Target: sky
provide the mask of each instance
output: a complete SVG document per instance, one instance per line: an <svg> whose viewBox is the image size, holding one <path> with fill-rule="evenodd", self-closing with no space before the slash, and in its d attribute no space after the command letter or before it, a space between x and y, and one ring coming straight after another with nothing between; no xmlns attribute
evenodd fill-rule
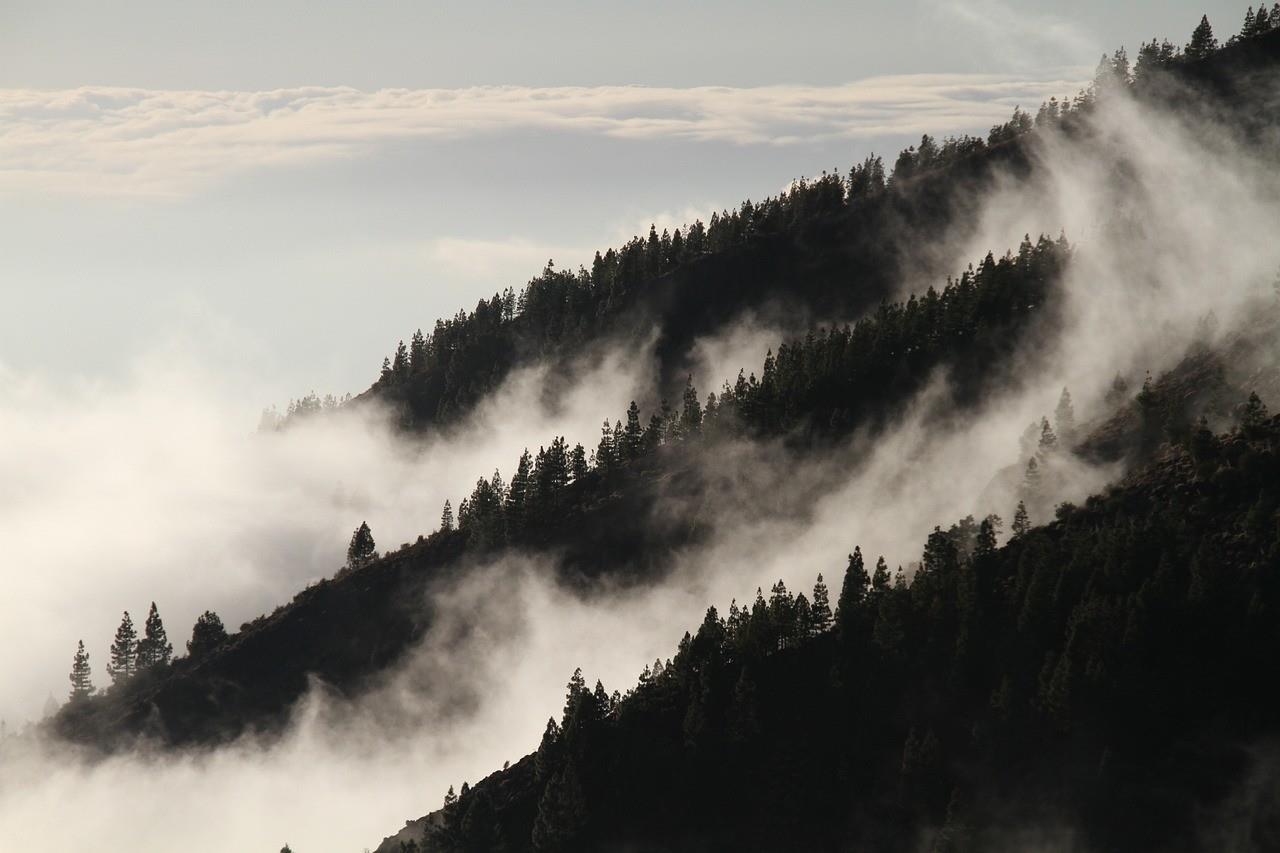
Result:
<svg viewBox="0 0 1280 853"><path fill-rule="evenodd" d="M156 358L216 366L251 423L261 407L307 393L363 391L398 339L509 285L519 286L551 259L571 269L654 223L670 226L776 192L795 177L848 166L873 150L890 156L923 133L981 133L1021 105L1073 92L1104 50L1160 33L1183 41L1204 3L1012 5L976 0L875 3L545 3L133 2L126 4L8 0L0 8L0 348L0 371L62 386L122 387ZM1206 10L1225 22L1240 15L1212 4Z"/></svg>

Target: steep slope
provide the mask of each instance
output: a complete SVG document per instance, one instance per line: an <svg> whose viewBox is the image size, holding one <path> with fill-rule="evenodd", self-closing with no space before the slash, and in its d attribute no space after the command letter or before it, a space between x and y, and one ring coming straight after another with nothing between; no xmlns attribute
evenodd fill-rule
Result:
<svg viewBox="0 0 1280 853"><path fill-rule="evenodd" d="M65 707L52 724L64 738L106 746L125 744L143 734L171 744L218 741L250 730L277 730L313 675L339 691L356 692L419 639L432 621L429 589L507 548L553 554L563 579L589 593L602 578L606 587L660 580L673 550L699 541L712 521L699 510L720 488L699 460L722 443L816 424L822 431L876 427L894 416L938 367L972 376L966 386L976 400L999 373L965 368L1008 356L1053 306L1053 282L1070 252L1066 244L1043 240L997 262L989 257L975 273L924 300L884 305L873 319L786 347L765 361L760 380L741 380L703 408L690 388L681 411L656 415L642 431L637 411L596 449L594 467L587 467L581 447L572 455L558 438L522 473L518 467L510 485L482 479L458 512L458 530L440 530L373 563L312 586L274 614L247 625L219 649L197 661L184 659L112 688L106 695Z"/></svg>
<svg viewBox="0 0 1280 853"><path fill-rule="evenodd" d="M654 400L674 390L687 371L691 346L700 337L714 334L751 311L795 334L816 322L857 318L894 293L907 272L927 279L944 274L945 246L971 238L983 200L996 177L1007 185L1034 177L1035 165L1029 115L1017 112L1011 122L993 128L988 139L950 139L927 154L912 148L899 155L886 187L884 165L876 158L854 167L847 183L835 174L799 183L779 196L715 215L706 227L699 221L681 233L637 237L621 247L598 254L588 271L543 270L519 294L509 288L404 343L385 364L380 378L356 400L376 399L395 406L405 427L421 430L460 419L516 366L531 359L561 359L566 363L592 344L611 339L640 340L656 329L659 378ZM1204 119L1225 120L1256 142L1274 142L1275 126L1267 120L1280 104L1272 70L1280 54L1279 30L1231 44L1198 62L1154 61L1135 82L1134 93L1150 101L1205 112ZM1072 123L1064 100L1063 122Z"/></svg>
<svg viewBox="0 0 1280 853"><path fill-rule="evenodd" d="M460 418L517 365L535 358L562 359L564 364L594 343L609 340L639 343L656 330L659 380L654 399L683 383L694 340L716 333L749 312L796 332L821 319L858 317L894 293L906 269L935 278L940 272L927 256L948 236L963 240L977 204L995 174L1020 175L1028 170L1027 151L1016 140L956 157L948 167L846 200L843 185L834 175L726 216L734 225L714 225L699 249L671 249L669 241L655 235L598 258L593 270L576 274L548 269L531 281L519 296L509 292L480 302L474 311L438 323L428 336L411 341L384 369L381 378L356 401L373 398L396 407L404 425L418 430Z"/></svg>
<svg viewBox="0 0 1280 853"><path fill-rule="evenodd" d="M660 673L649 673L618 703L574 676L562 720L550 724L538 752L466 789L459 800L383 843L385 853L411 842L427 850L1013 850L1035 845L1056 849L1273 849L1280 840L1280 780L1273 746L1280 729L1280 689L1266 673L1280 649L1279 420L1253 415L1233 434L1200 436L1193 451L1173 450L1112 489L995 549L992 529L960 525L931 535L914 580L892 582L882 564L869 576L859 554L850 560L834 625L828 627L784 588L723 620L713 609Z"/></svg>
<svg viewBox="0 0 1280 853"><path fill-rule="evenodd" d="M697 396L634 441L625 431L601 441L595 467L570 474L566 452L535 464L532 509L496 493L492 482L476 488L459 531L439 531L362 569L319 583L270 616L248 624L222 647L201 660L183 659L86 702L64 708L50 727L69 739L111 747L148 734L170 744L215 742L250 730L278 730L313 674L341 692L356 693L417 640L432 620L426 597L432 584L505 547L556 552L567 576L589 589L595 576L638 583L660 577L670 550L698 540L706 521L653 511L663 501L696 506L707 489L686 457L687 442L714 442L718 434L778 436L839 435L889 419L939 366L957 368L958 404L976 400L1002 376L990 367L1013 352L1034 322L1052 322L1052 278L1066 255L1065 247L1043 240L998 260L990 258L947 288L901 304L887 304L850 329L833 329L789 345L764 364L759 380L729 387L704 416ZM876 281L890 282L877 251L901 258L902 247L944 231L1001 157L1015 174L1029 167L1023 140L1016 134L940 167L833 211L820 205L783 230L756 229L755 236L661 273L643 300L673 341L682 341L737 311L736 277L770 271L742 288L763 298L775 288L799 287L834 312L849 299L878 302L877 287L846 286L841 276L862 262ZM487 334L514 359L522 356L524 328L534 352L573 347L625 316L641 296L625 287L604 288L556 273L529 290L519 315L501 297L431 342L418 375L411 356L379 393L428 381L437 368L457 379L488 360ZM1194 67L1230 100L1248 104L1249 89L1231 82L1275 65L1280 40L1268 37L1262 50L1236 51ZM446 395L420 410L435 418ZM398 401L417 412L414 391ZM484 381L463 383L483 394Z"/></svg>

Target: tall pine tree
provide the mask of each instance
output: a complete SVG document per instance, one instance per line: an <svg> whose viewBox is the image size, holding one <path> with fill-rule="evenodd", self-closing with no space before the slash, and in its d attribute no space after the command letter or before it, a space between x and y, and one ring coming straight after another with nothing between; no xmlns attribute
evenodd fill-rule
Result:
<svg viewBox="0 0 1280 853"><path fill-rule="evenodd" d="M225 642L228 636L222 621L218 615L212 611L206 611L198 617L192 631L192 637L187 644L188 656L193 660L197 660L205 656Z"/></svg>
<svg viewBox="0 0 1280 853"><path fill-rule="evenodd" d="M854 552L850 555L838 603L836 615L837 624L841 631L848 631L852 626L859 606L865 597L869 581L860 547L855 547Z"/></svg>
<svg viewBox="0 0 1280 853"><path fill-rule="evenodd" d="M821 573L817 577L813 590L813 597L810 608L813 627L815 633L821 633L827 630L832 624L833 616L830 606L828 589Z"/></svg>
<svg viewBox="0 0 1280 853"><path fill-rule="evenodd" d="M1013 536L1021 536L1030 530L1031 526L1027 509L1024 501L1018 501L1011 528Z"/></svg>
<svg viewBox="0 0 1280 853"><path fill-rule="evenodd" d="M375 543L368 525L362 521L361 525L356 529L352 536L347 553L346 568L351 569L358 569L373 561L376 557Z"/></svg>
<svg viewBox="0 0 1280 853"><path fill-rule="evenodd" d="M1218 47L1218 41L1214 36L1212 28L1206 16L1202 16L1201 21L1192 33L1191 39L1184 49L1184 54L1188 59L1197 60L1205 58L1212 54Z"/></svg>
<svg viewBox="0 0 1280 853"><path fill-rule="evenodd" d="M110 660L107 667L107 671L112 680L113 684L125 682L132 678L137 673L137 658L138 638L129 613L125 611L110 649Z"/></svg>
<svg viewBox="0 0 1280 853"><path fill-rule="evenodd" d="M91 672L88 655L81 640L78 644L69 678L71 685L69 699L74 703L88 698L93 693L93 686L91 678Z"/></svg>
<svg viewBox="0 0 1280 853"><path fill-rule="evenodd" d="M1075 419L1073 403L1068 389L1064 387L1055 411L1054 421L1058 439L1069 448L1074 442L1075 430Z"/></svg>
<svg viewBox="0 0 1280 853"><path fill-rule="evenodd" d="M634 460L642 453L644 436L638 407L635 401L632 401L627 411L627 419L624 434L624 450L627 459Z"/></svg>
<svg viewBox="0 0 1280 853"><path fill-rule="evenodd" d="M140 672L160 664L167 664L172 656L172 646L167 640L167 636L155 602L152 602L144 627L144 636L138 641L136 655L137 667Z"/></svg>

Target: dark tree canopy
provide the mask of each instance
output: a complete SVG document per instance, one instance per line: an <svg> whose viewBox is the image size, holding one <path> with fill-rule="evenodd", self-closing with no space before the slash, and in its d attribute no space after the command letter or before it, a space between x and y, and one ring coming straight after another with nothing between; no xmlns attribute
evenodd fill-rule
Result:
<svg viewBox="0 0 1280 853"><path fill-rule="evenodd" d="M848 559L835 632L815 630L809 601L779 581L745 611L733 603L725 620L711 607L695 635L685 634L672 660L645 668L635 688L613 701L576 670L568 683L562 727L550 720L536 754L489 777L453 804L451 851L483 847L497 825L507 848L525 850L594 850L623 843L643 849L880 850L996 849L1021 826L1066 818L1085 849L1198 850L1199 809L1229 807L1241 785L1252 786L1261 760L1241 755L1238 746L1280 734L1280 687L1259 676L1280 649L1280 625L1266 615L1280 605L1274 487L1280 456L1280 419L1267 418L1205 444L1202 465L1189 467L1177 446L1109 494L1059 511L1055 523L1035 528L1018 519L1013 541L998 545L999 518L967 519L929 534L914 578L891 584L882 558L869 581L860 548ZM1241 830L1270 838L1266 817L1248 815Z"/></svg>
<svg viewBox="0 0 1280 853"><path fill-rule="evenodd" d="M137 643L136 651L137 669L142 671L155 666L169 663L173 649L169 642L155 603L152 601L144 629L144 635Z"/></svg>
<svg viewBox="0 0 1280 853"><path fill-rule="evenodd" d="M189 657L194 660L201 659L224 643L229 637L220 617L212 611L207 610L198 617L193 627L191 639L187 643L187 649Z"/></svg>
<svg viewBox="0 0 1280 853"><path fill-rule="evenodd" d="M71 685L69 699L74 703L88 698L93 692L93 687L88 653L85 651L82 639L78 644L69 678Z"/></svg>
<svg viewBox="0 0 1280 853"><path fill-rule="evenodd" d="M1218 48L1218 41L1214 36L1212 27L1208 20L1207 15L1202 17L1200 22L1192 33L1190 41L1184 49L1184 53L1187 58L1194 60L1202 59L1208 56Z"/></svg>
<svg viewBox="0 0 1280 853"><path fill-rule="evenodd" d="M372 562L377 556L375 543L369 527L365 521L353 533L347 552L346 568L353 570L358 569Z"/></svg>
<svg viewBox="0 0 1280 853"><path fill-rule="evenodd" d="M115 684L126 682L137 673L138 638L129 613L125 611L110 648L110 660L107 667L108 674Z"/></svg>

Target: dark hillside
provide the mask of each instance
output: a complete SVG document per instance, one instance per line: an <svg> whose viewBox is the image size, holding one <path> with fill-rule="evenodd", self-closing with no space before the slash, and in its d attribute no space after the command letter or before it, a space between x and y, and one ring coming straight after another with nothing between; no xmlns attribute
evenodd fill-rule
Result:
<svg viewBox="0 0 1280 853"><path fill-rule="evenodd" d="M359 399L375 398L394 405L404 426L420 430L459 419L517 365L546 357L568 365L592 343L618 340L637 344L657 329L660 378L652 402L676 388L687 371L692 342L726 327L751 311L796 332L817 323L854 320L894 293L906 272L933 278L946 271L937 267L948 240L968 237L994 174L1017 182L1034 175L1034 123L1061 121L1066 128L1110 83L1105 68L1089 92L1036 117L1016 112L1011 122L993 128L987 139L950 138L940 145L931 139L900 153L891 170L876 157L854 167L847 180L834 174L799 183L779 196L721 213L672 234L654 232L597 255L590 268L574 272L547 268L518 294L511 288L416 335L386 360L380 378ZM1274 69L1280 58L1280 29L1231 43L1200 61L1139 52L1133 92L1143 99L1231 126L1253 142L1274 142L1275 125L1267 120L1280 104Z"/></svg>
<svg viewBox="0 0 1280 853"><path fill-rule="evenodd" d="M510 483L482 479L458 511L458 524L306 590L271 616L255 620L197 661L186 658L156 667L104 694L66 705L49 726L68 739L111 747L147 734L169 744L210 743L250 730L278 730L314 675L342 693L356 693L421 637L431 618L426 599L432 584L508 547L555 556L566 577L588 593L602 574L612 583L644 583L662 577L672 550L699 541L707 521L694 511L680 518L669 506L697 507L711 490L689 458L722 438L837 436L890 421L935 369L952 368L958 415L1004 377L994 366L1014 352L1035 323L1051 321L1056 272L1070 259L1066 244L1041 238L999 258L989 257L948 285L900 303L880 303L908 256L953 226L956 215L973 204L997 163L1018 173L1028 168L1026 128L993 132L993 144L954 146L942 163L879 188L863 166L850 202L829 179L725 217L676 252L673 240L637 241L583 276L551 271L533 282L517 302L514 292L485 302L472 314L438 324L431 337L414 340L373 390L403 404L407 424L418 428L466 407L526 352L566 354L581 342L643 321L660 323L672 370L677 370L689 341L744 307L738 296L783 304L796 292L824 315L878 304L853 326L820 330L769 355L758 377L743 378L704 404L690 387L678 411L656 412L646 427L635 410L624 414L591 455L558 439L512 474ZM1199 431L1161 437L1145 450L1154 452L1167 437L1194 449ZM1272 32L1261 60L1272 63L1278 57ZM803 453L805 440L785 451Z"/></svg>
<svg viewBox="0 0 1280 853"><path fill-rule="evenodd" d="M1022 175L1029 165L1024 147L1015 140L958 157L946 167L845 202L843 185L834 176L793 191L789 198L769 201L729 215L735 223L720 249L712 237L731 226L713 225L703 250L671 250L669 241L654 235L648 244L638 240L598 261L593 272L571 273L549 269L530 282L518 300L512 292L480 303L473 312L440 322L428 337L416 339L385 367L381 379L359 399L373 397L395 405L405 426L420 429L459 418L518 365L544 356L569 362L590 343L616 339L636 346L658 329L656 350L661 377L655 398L682 385L693 341L726 327L748 311L797 331L821 320L856 318L894 294L905 270L935 273L927 253L949 235L961 236L995 170Z"/></svg>
<svg viewBox="0 0 1280 853"><path fill-rule="evenodd" d="M619 703L573 679L564 718L551 724L537 753L471 787L459 801L380 847L391 852L417 834L426 850L1013 850L1037 841L1054 849L1153 850L1248 849L1274 849L1280 842L1280 778L1272 746L1280 732L1280 689L1267 674L1280 648L1279 419L1252 419L1233 434L1203 437L1195 452L1171 451L1120 485L997 548L989 525L961 524L930 536L916 577L908 584L851 557L832 627L783 588L722 619L713 608L660 673L647 672Z"/></svg>
<svg viewBox="0 0 1280 853"><path fill-rule="evenodd" d="M883 305L873 318L787 348L766 360L761 379L741 380L702 407L693 388L688 388L680 412L656 413L643 428L635 405L602 440L589 462L581 445L570 451L559 437L520 463L509 482L482 479L457 510L458 529L439 530L417 543L307 589L271 616L253 622L199 662L184 658L62 710L52 725L66 738L110 747L144 734L172 744L218 741L251 730L271 731L281 726L313 675L339 691L354 692L416 642L431 621L428 587L506 548L553 555L564 580L589 593L603 576L609 585L657 582L666 570L672 550L697 542L707 530L706 514L699 509L719 491L698 460L720 441L779 434L815 425L836 436L856 427L874 428L892 419L935 369L948 366L974 402L1000 375L981 366L1017 347L1050 304L1057 272L1070 256L1066 243L1043 240L997 262L991 257L939 293L931 289L923 300Z"/></svg>

